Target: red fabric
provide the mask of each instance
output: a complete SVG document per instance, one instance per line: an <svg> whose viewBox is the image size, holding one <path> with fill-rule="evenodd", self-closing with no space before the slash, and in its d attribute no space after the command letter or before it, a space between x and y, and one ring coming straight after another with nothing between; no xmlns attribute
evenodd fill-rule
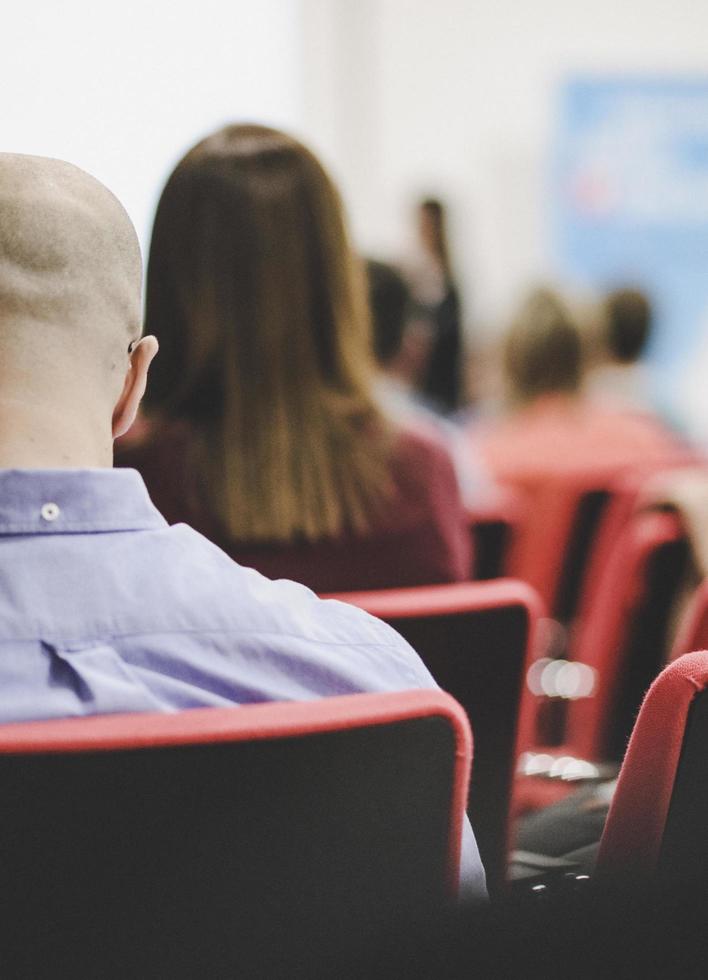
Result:
<svg viewBox="0 0 708 980"><path fill-rule="evenodd" d="M624 530L616 544L594 595L594 601L583 620L577 643L572 646L572 659L591 667L596 671L596 686L592 696L566 702L564 744L547 747L535 746L533 751L548 754L555 758L567 756L595 762L605 761L607 740L627 652L632 617L644 596L645 574L649 561L661 546L681 539L683 535L680 523L674 514L650 512L638 515ZM514 796L514 807L516 815L546 806L569 794L575 786L537 777L517 777Z"/></svg>
<svg viewBox="0 0 708 980"><path fill-rule="evenodd" d="M628 880L634 885L650 878L656 869L682 747L689 708L694 696L708 684L708 651L682 656L663 671L650 687L640 710L621 770L617 787L609 812L599 852L596 872L598 877Z"/></svg>
<svg viewBox="0 0 708 980"><path fill-rule="evenodd" d="M151 713L101 716L14 724L0 726L0 753L57 753L146 748L160 746L284 738L384 724L416 718L441 716L448 722L455 736L455 772L450 814L448 877L451 894L456 894L458 888L462 833L472 760L472 739L468 720L463 710L452 697L440 691L421 690L396 693L350 695L307 702L279 702L229 708L192 709L172 714Z"/></svg>
<svg viewBox="0 0 708 980"><path fill-rule="evenodd" d="M418 432L400 430L390 459L395 494L371 532L365 535L346 534L335 540L285 545L252 544L231 540L203 502L206 496L198 475L191 471L188 462L194 437L187 425L177 424L154 430L142 440L117 447L116 465L134 467L142 474L153 501L169 523L185 522L212 540L241 564L255 568L270 578L291 578L319 592L374 589L468 580L471 563L469 529L451 459L441 443Z"/></svg>
<svg viewBox="0 0 708 980"><path fill-rule="evenodd" d="M675 436L650 415L633 412L601 409L591 402L563 394L544 396L525 408L482 430L476 437L485 461L500 482L515 482L549 470L562 472L590 466L613 469L642 464L686 451Z"/></svg>
<svg viewBox="0 0 708 980"><path fill-rule="evenodd" d="M602 578L597 584L593 605L586 613L572 651L572 659L595 668L596 686L593 696L569 702L566 717L566 749L568 754L589 760L600 761L605 757L605 742L625 661L632 619L645 594L647 568L652 558L662 547L682 539L684 533L677 515L669 513L647 512L636 516L625 528L608 558Z"/></svg>
<svg viewBox="0 0 708 980"><path fill-rule="evenodd" d="M333 598L353 604L382 619L445 615L508 607L512 605L522 605L528 609L530 622L534 622L542 615L543 609L537 594L526 583L509 579L498 579L489 582L455 583L447 585L423 586L415 588L349 592L324 595L323 598Z"/></svg>
<svg viewBox="0 0 708 980"><path fill-rule="evenodd" d="M565 395L545 397L527 408L485 430L469 433L476 452L480 452L496 479L515 488L524 498L523 514L514 542L508 568L509 574L527 581L538 591L549 610L553 612L566 549L580 501L588 492L608 490L619 474L631 467L654 467L686 459L687 450L674 436L649 416L604 410Z"/></svg>

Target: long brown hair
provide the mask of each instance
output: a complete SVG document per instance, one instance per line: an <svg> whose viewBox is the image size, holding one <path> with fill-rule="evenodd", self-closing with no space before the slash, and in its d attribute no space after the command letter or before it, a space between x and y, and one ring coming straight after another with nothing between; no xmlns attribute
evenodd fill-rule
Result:
<svg viewBox="0 0 708 980"><path fill-rule="evenodd" d="M229 125L200 142L181 160L167 182L158 205L151 242L147 281L147 329L157 335L161 348L146 404L164 416L189 420L199 433L202 452L198 462L211 506L234 539L282 542L300 538L312 540L350 530L365 531L388 486L387 432L371 396L372 364L370 327L363 272L351 249L338 191L314 155L294 138L261 125Z"/></svg>

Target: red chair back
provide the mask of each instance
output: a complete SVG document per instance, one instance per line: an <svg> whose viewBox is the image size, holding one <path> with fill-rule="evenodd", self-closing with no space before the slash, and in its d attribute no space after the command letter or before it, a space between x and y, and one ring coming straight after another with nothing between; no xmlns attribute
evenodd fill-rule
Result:
<svg viewBox="0 0 708 980"><path fill-rule="evenodd" d="M665 459L655 459L642 466L603 465L550 469L528 476L525 486L520 487L526 495L522 519L517 531L509 560L509 574L528 582L536 589L552 616L566 624L574 619L582 598L592 592L598 572L603 567L605 551L612 547L617 535L633 512L640 491L649 476L663 470L696 464L696 457L688 453L678 453Z"/></svg>
<svg viewBox="0 0 708 980"><path fill-rule="evenodd" d="M635 515L620 534L593 591L590 602L580 618L575 641L571 647L572 660L592 668L595 680L591 695L569 700L567 705L564 747L570 755L593 761L603 761L621 757L644 692L666 661L670 612L684 570L689 560L688 547L680 520L675 513L649 511Z"/></svg>
<svg viewBox="0 0 708 980"><path fill-rule="evenodd" d="M452 903L457 887L461 834L471 758L470 729L463 711L449 696L434 690L395 694L359 695L302 703L277 703L222 709L199 709L168 715L109 716L0 726L0 861L3 871L3 933L24 956L18 973L8 968L8 944L3 942L3 967L13 975L44 975L47 962L57 964L53 975L194 976L275 975L312 954L354 952L433 918Z"/></svg>
<svg viewBox="0 0 708 980"><path fill-rule="evenodd" d="M472 548L473 564L470 577L476 581L495 579L505 576L515 534L522 518L523 510L523 500L521 496L506 488L499 488L490 498L473 508L468 508L468 516Z"/></svg>
<svg viewBox="0 0 708 980"><path fill-rule="evenodd" d="M535 628L542 609L537 596L526 584L508 580L499 580L487 583L467 583L396 590L342 594L336 597L354 604L387 622L411 643L439 685L455 697L467 713L475 734L475 764L472 782L470 816L492 893L503 885L506 873L510 798L515 762L519 749L527 747L535 713L533 700L523 681L533 652Z"/></svg>
<svg viewBox="0 0 708 980"><path fill-rule="evenodd" d="M596 871L599 880L611 881L622 887L637 888L649 882L698 886L705 892L708 883L708 769L708 651L683 655L658 676L647 693L638 716L625 757L601 842Z"/></svg>

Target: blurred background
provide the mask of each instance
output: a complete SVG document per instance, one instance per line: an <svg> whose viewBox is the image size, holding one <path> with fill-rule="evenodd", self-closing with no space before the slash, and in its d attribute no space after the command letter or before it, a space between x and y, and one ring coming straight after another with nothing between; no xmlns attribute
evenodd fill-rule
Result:
<svg viewBox="0 0 708 980"><path fill-rule="evenodd" d="M626 284L642 288L652 299L656 321L648 356L653 393L680 428L708 441L708 132L707 5L700 0L598 0L592 5L576 0L435 0L257 0L203 0L198 4L107 2L38 0L6 9L0 41L0 114L3 149L65 157L106 181L126 205L146 246L158 191L177 159L201 135L227 120L259 120L291 130L318 151L342 188L358 246L364 254L401 263L411 262L420 239L416 203L429 196L445 205L450 262L459 295L466 359L464 402L483 396L480 365L488 364L503 325L525 291L541 282L560 287L581 306L604 289Z"/></svg>

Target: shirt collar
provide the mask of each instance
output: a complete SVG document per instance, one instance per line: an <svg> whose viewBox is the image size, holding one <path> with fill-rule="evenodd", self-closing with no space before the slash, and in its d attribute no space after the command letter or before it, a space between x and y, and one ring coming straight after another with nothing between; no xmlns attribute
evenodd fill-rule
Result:
<svg viewBox="0 0 708 980"><path fill-rule="evenodd" d="M166 526L166 522L151 502L142 478L135 470L126 469L39 470L0 470L0 535L19 534L65 534L69 533L147 530Z"/></svg>

